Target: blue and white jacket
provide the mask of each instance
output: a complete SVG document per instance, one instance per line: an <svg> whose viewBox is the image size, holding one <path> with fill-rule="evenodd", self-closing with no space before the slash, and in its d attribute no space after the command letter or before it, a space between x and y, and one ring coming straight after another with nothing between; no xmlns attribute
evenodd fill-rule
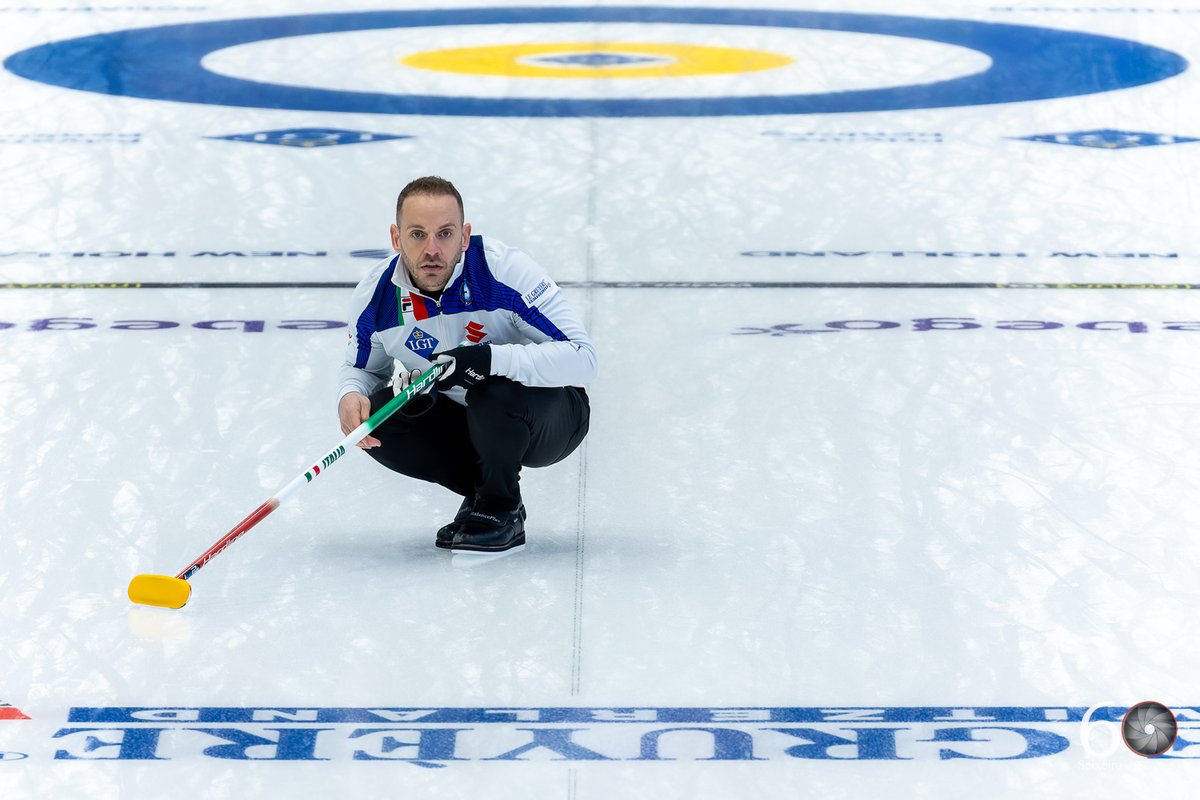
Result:
<svg viewBox="0 0 1200 800"><path fill-rule="evenodd" d="M531 386L586 386L595 376L597 364L596 352L580 319L552 279L525 253L488 237L474 236L438 300L428 297L413 285L398 253L376 265L355 289L349 320L349 337L341 370L338 399L353 390L369 396L386 385L396 371L396 361L409 370L430 368L432 354L467 343L491 344L491 373ZM465 389L459 386L444 393L458 403L465 404Z"/></svg>

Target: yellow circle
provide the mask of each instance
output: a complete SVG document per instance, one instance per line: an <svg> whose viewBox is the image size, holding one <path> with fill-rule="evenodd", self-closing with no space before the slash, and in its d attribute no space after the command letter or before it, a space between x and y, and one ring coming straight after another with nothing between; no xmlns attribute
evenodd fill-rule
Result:
<svg viewBox="0 0 1200 800"><path fill-rule="evenodd" d="M769 52L712 46L658 43L567 42L561 43L501 45L426 51L401 58L401 64L416 68L461 74L516 77L561 78L640 78L683 77L750 72L779 68L794 62L792 58ZM547 57L555 59L541 63L536 61Z"/></svg>

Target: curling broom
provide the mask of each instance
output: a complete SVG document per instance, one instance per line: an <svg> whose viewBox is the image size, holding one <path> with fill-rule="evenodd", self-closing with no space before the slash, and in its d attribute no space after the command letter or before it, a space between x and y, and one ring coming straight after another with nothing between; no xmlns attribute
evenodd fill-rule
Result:
<svg viewBox="0 0 1200 800"><path fill-rule="evenodd" d="M274 511L297 489L313 481L341 458L351 448L417 395L429 389L446 367L439 364L428 370L351 432L319 461L297 476L256 509L176 576L145 574L135 575L128 587L128 597L134 603L178 609L184 606L190 598L191 588L187 580L216 556Z"/></svg>

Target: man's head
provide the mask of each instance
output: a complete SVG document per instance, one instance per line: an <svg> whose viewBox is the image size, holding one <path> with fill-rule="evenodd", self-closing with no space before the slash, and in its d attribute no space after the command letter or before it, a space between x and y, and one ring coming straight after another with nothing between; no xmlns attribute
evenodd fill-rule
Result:
<svg viewBox="0 0 1200 800"><path fill-rule="evenodd" d="M413 282L423 292L437 294L445 288L462 254L468 247L471 227L465 221L462 198L453 184L439 177L430 176L416 179L403 188L397 200L397 222L391 226L391 238L394 249L399 252Z"/></svg>

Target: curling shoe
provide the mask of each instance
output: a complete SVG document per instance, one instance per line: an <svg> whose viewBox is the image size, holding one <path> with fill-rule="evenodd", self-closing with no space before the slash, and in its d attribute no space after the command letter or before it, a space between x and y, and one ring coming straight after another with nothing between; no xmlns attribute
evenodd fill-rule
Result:
<svg viewBox="0 0 1200 800"><path fill-rule="evenodd" d="M524 522L526 518L526 512L523 504L513 511L505 512L493 512L481 504L477 508L473 509L453 537L450 549L456 553L497 553L520 547L525 544Z"/></svg>
<svg viewBox="0 0 1200 800"><path fill-rule="evenodd" d="M452 522L440 528L436 533L435 546L442 549L450 549L454 537L473 510L473 499L465 498Z"/></svg>

